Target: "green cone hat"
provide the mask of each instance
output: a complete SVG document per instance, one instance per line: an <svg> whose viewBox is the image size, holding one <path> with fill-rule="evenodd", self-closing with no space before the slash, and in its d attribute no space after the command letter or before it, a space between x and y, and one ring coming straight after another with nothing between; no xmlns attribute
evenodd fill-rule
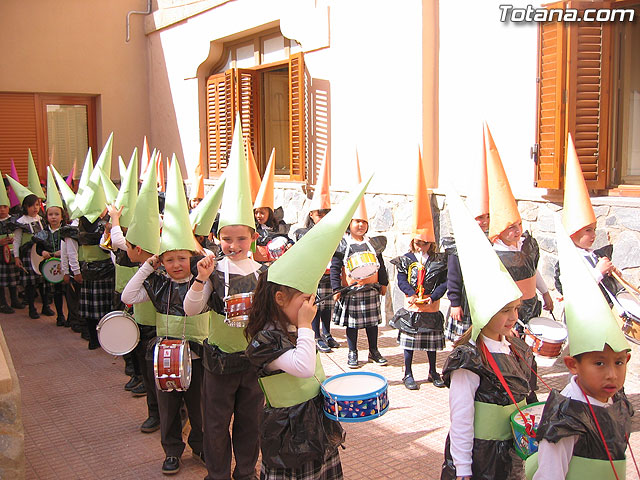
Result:
<svg viewBox="0 0 640 480"><path fill-rule="evenodd" d="M92 223L102 214L106 207L107 201L102 179L103 171L95 166L85 188L79 198L76 197L74 216L78 217L83 216Z"/></svg>
<svg viewBox="0 0 640 480"><path fill-rule="evenodd" d="M451 223L453 230L472 321L472 339L475 341L483 328L487 325L493 316L509 303L520 298L522 293L502 263L481 229L469 211L463 203L458 193L451 190L447 195L447 201Z"/></svg>
<svg viewBox="0 0 640 480"><path fill-rule="evenodd" d="M96 163L95 168L102 170L107 178L111 179L112 150L113 146L113 131L107 140L99 157Z"/></svg>
<svg viewBox="0 0 640 480"><path fill-rule="evenodd" d="M562 224L559 216L556 216L556 237L560 267L560 278L563 288L566 321L568 333L570 355L574 356L586 352L603 351L606 343L616 352L630 350L630 346L616 321L611 309L592 275L584 257L579 253Z"/></svg>
<svg viewBox="0 0 640 480"><path fill-rule="evenodd" d="M104 191L107 203L109 204L113 204L118 194L118 189L115 185L110 178L107 177L103 170L99 170L101 179L102 186Z"/></svg>
<svg viewBox="0 0 640 480"><path fill-rule="evenodd" d="M118 159L119 174L121 181L121 183L125 175L127 170L127 167L122 157L119 154Z"/></svg>
<svg viewBox="0 0 640 480"><path fill-rule="evenodd" d="M334 208L315 226L269 267L267 279L272 282L294 288L304 293L314 295L317 290L318 284L343 236L373 176L372 174L367 181L363 182L338 205Z"/></svg>
<svg viewBox="0 0 640 480"><path fill-rule="evenodd" d="M217 185L216 185L208 191L204 198L190 214L190 222L195 235L207 236L211 231L217 213L221 205L226 177L220 179Z"/></svg>
<svg viewBox="0 0 640 480"><path fill-rule="evenodd" d="M160 225L158 199L157 184L157 178L155 157L151 158L149 170L138 194L132 219L127 231L126 240L132 244L138 246L143 250L149 253L157 255L160 250Z"/></svg>
<svg viewBox="0 0 640 480"><path fill-rule="evenodd" d="M46 208L48 209L51 207L58 207L64 210L63 202L57 187L51 167L47 168L47 189Z"/></svg>
<svg viewBox="0 0 640 480"><path fill-rule="evenodd" d="M78 186L77 194L81 195L89 180L94 168L92 158L92 151L90 147L87 153L79 181Z"/></svg>
<svg viewBox="0 0 640 480"><path fill-rule="evenodd" d="M63 199L66 204L67 211L69 215L73 219L78 217L73 216L76 195L73 191L69 186L61 175L53 165L50 165L49 167L54 176L58 186L61 195Z"/></svg>
<svg viewBox="0 0 640 480"><path fill-rule="evenodd" d="M36 167L33 158L30 148L28 151L28 189L41 199L45 200L46 197L42 189L40 181Z"/></svg>
<svg viewBox="0 0 640 480"><path fill-rule="evenodd" d="M120 225L124 227L128 227L132 220L138 194L138 159L137 148L134 148L129 164L121 179L121 186L115 201L116 208L124 207L120 219Z"/></svg>
<svg viewBox="0 0 640 480"><path fill-rule="evenodd" d="M9 176L5 175L9 182L13 190L21 204L27 196L35 194L33 192Z"/></svg>
<svg viewBox="0 0 640 480"><path fill-rule="evenodd" d="M169 170L166 194L164 216L162 233L160 241L160 254L168 251L177 250L184 250L195 251L196 247L195 241L189 220L189 215L186 195L178 161L174 153Z"/></svg>
<svg viewBox="0 0 640 480"><path fill-rule="evenodd" d="M228 225L245 225L255 230L255 219L253 209L253 205L249 180L249 171L248 164L243 145L241 122L239 115L236 115L233 138L227 172L225 185L219 222L219 230Z"/></svg>
<svg viewBox="0 0 640 480"><path fill-rule="evenodd" d="M10 206L11 202L10 202L6 188L3 181L2 182L3 177L1 171L0 173L0 206Z"/></svg>

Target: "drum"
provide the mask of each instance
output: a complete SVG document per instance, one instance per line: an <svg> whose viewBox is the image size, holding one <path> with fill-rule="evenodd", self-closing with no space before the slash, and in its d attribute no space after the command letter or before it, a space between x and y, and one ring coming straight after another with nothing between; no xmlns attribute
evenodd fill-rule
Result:
<svg viewBox="0 0 640 480"><path fill-rule="evenodd" d="M516 452L524 461L538 450L538 441L527 432L527 428L520 412L516 410L511 416L511 424ZM543 402L537 402L529 405L521 410L527 419L533 429L533 432L536 432L541 419L545 403Z"/></svg>
<svg viewBox="0 0 640 480"><path fill-rule="evenodd" d="M371 252L367 251L365 252L355 252L349 256L346 266L346 270L350 277L356 280L362 280L372 276L379 270L379 266L376 255Z"/></svg>
<svg viewBox="0 0 640 480"><path fill-rule="evenodd" d="M370 372L348 372L333 376L324 381L322 385L322 391L324 398L323 411L328 418L343 422L362 422L374 419L384 414L389 409L389 402L387 393L388 385L386 378L376 373Z"/></svg>
<svg viewBox="0 0 640 480"><path fill-rule="evenodd" d="M633 343L640 344L640 304L634 296L627 292L622 292L615 296L617 300L627 314L623 318L622 330L626 337Z"/></svg>
<svg viewBox="0 0 640 480"><path fill-rule="evenodd" d="M242 293L228 296L224 298L226 318L225 319L225 323L231 327L242 328L246 327L249 319L249 313L252 306L254 293L250 292L248 293Z"/></svg>
<svg viewBox="0 0 640 480"><path fill-rule="evenodd" d="M36 246L37 245L33 244L31 249L30 254L31 265L33 270L36 274L41 275L40 269L39 268L40 264L44 259L44 257L43 257L37 253Z"/></svg>
<svg viewBox="0 0 640 480"><path fill-rule="evenodd" d="M140 335L138 326L133 317L128 313L124 311L114 311L103 316L96 327L98 339L101 346L107 353L114 355L124 355L132 351L138 343Z"/></svg>
<svg viewBox="0 0 640 480"><path fill-rule="evenodd" d="M5 264L9 264L12 263L13 257L12 250L9 244L5 245L4 244L2 259Z"/></svg>
<svg viewBox="0 0 640 480"><path fill-rule="evenodd" d="M278 236L269 241L267 245L268 253L268 260L273 261L283 255L287 249L288 241L284 236Z"/></svg>
<svg viewBox="0 0 640 480"><path fill-rule="evenodd" d="M559 356L562 351L565 342L567 338L567 331L566 326L561 323L545 317L533 317L528 323L524 338L526 343L532 347L534 354L544 357L551 358L555 358Z"/></svg>
<svg viewBox="0 0 640 480"><path fill-rule="evenodd" d="M186 391L190 386L192 371L191 356L189 344L186 340L164 339L155 344L154 350L154 370L156 385L159 390L164 391Z"/></svg>
<svg viewBox="0 0 640 480"><path fill-rule="evenodd" d="M45 279L51 283L55 284L59 283L63 281L64 275L61 268L61 260L58 258L52 257L40 263L39 269L42 275Z"/></svg>

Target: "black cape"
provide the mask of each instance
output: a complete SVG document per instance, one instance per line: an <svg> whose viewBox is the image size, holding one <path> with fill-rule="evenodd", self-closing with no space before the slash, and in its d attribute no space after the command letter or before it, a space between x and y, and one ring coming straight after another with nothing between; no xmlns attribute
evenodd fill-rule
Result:
<svg viewBox="0 0 640 480"><path fill-rule="evenodd" d="M524 240L520 251L505 251L495 250L498 256L512 277L514 281L520 281L531 277L536 274L538 263L540 256L538 244L536 240L531 236L529 232L524 232L523 235Z"/></svg>

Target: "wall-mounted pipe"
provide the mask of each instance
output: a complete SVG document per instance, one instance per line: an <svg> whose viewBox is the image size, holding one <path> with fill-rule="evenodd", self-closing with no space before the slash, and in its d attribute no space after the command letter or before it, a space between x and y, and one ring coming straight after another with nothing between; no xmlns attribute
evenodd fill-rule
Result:
<svg viewBox="0 0 640 480"><path fill-rule="evenodd" d="M126 42L128 43L130 40L130 16L134 14L149 15L152 11L152 0L148 0L147 9L146 11L130 11L127 13L126 24Z"/></svg>

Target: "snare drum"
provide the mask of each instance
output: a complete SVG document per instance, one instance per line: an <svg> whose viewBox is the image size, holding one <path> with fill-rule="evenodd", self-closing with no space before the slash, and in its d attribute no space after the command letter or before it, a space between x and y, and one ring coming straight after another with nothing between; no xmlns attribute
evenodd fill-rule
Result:
<svg viewBox="0 0 640 480"><path fill-rule="evenodd" d="M283 255L287 249L288 241L285 237L279 236L274 238L267 243L267 248L268 254L267 256L269 261L273 261Z"/></svg>
<svg viewBox="0 0 640 480"><path fill-rule="evenodd" d="M627 292L622 292L615 296L617 300L627 314L623 318L622 330L627 339L633 343L640 344L640 305L634 296Z"/></svg>
<svg viewBox="0 0 640 480"><path fill-rule="evenodd" d="M542 357L555 358L559 356L562 351L565 342L567 338L567 330L565 325L545 317L536 317L529 320L524 339L527 344L532 347L533 353Z"/></svg>
<svg viewBox="0 0 640 480"><path fill-rule="evenodd" d="M375 254L369 251L364 252L356 252L350 255L346 264L346 269L349 276L356 280L363 280L372 276L379 270L379 266L377 258Z"/></svg>
<svg viewBox="0 0 640 480"><path fill-rule="evenodd" d="M124 311L113 311L102 317L96 328L99 342L102 348L108 353L114 355L124 355L132 351L138 344L140 335L138 326L133 317L128 313Z"/></svg>
<svg viewBox="0 0 640 480"><path fill-rule="evenodd" d="M388 385L386 378L376 373L370 372L348 372L333 376L323 382L322 391L324 398L323 411L328 418L343 422L362 422L374 419L386 413L389 407L389 402L387 393Z"/></svg>
<svg viewBox="0 0 640 480"><path fill-rule="evenodd" d="M527 432L522 415L516 410L511 416L511 424L516 452L524 461L538 450L538 442L535 437L530 436ZM543 402L537 402L529 405L521 410L532 426L534 432L536 432L541 419L545 403Z"/></svg>
<svg viewBox="0 0 640 480"><path fill-rule="evenodd" d="M164 339L155 344L154 350L154 368L155 380L157 388L162 391L186 391L190 386L192 371L191 355L188 341L184 340Z"/></svg>
<svg viewBox="0 0 640 480"><path fill-rule="evenodd" d="M226 318L225 319L225 323L231 327L242 328L246 327L249 320L249 313L252 307L254 292L248 292L250 293L245 293L230 295L224 298Z"/></svg>
<svg viewBox="0 0 640 480"><path fill-rule="evenodd" d="M61 260L58 258L52 257L40 263L39 269L42 275L45 279L51 283L55 284L59 283L63 281L64 275L61 268Z"/></svg>

